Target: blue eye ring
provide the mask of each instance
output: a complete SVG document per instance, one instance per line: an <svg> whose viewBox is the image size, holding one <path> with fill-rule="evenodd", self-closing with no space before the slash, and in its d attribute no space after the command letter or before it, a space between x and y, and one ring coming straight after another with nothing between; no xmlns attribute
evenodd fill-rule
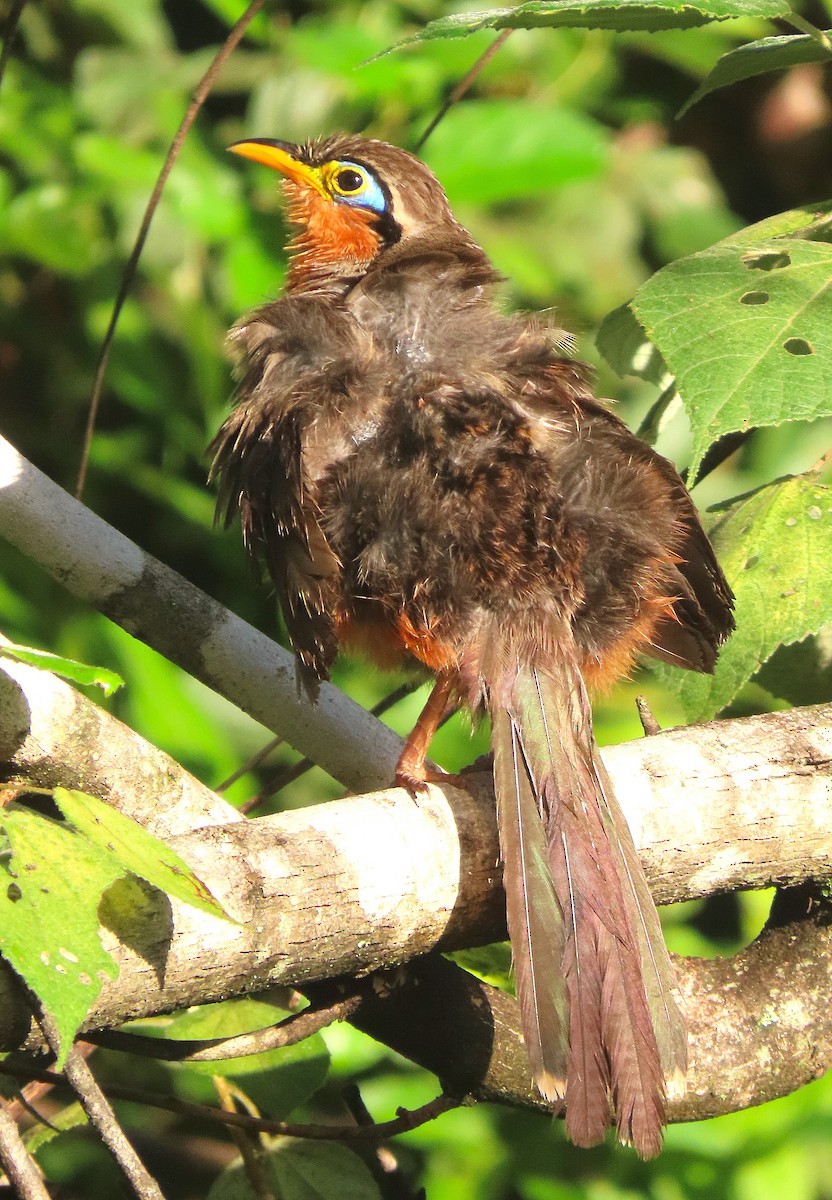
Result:
<svg viewBox="0 0 832 1200"><path fill-rule="evenodd" d="M349 161L338 161L327 165L324 172L328 188L335 202L368 209L382 214L387 210L388 204L387 196L379 183L369 170L360 164Z"/></svg>

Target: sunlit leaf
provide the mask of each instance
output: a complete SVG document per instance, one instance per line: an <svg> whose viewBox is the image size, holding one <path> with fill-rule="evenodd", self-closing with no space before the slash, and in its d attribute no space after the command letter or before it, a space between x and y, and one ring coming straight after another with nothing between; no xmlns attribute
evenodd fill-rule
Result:
<svg viewBox="0 0 832 1200"><path fill-rule="evenodd" d="M714 545L736 597L737 629L722 650L713 676L656 668L665 681L677 690L689 721L705 720L724 708L780 645L799 641L818 631L832 619L832 489L819 484L813 476L799 476L772 483L723 507L712 530Z"/></svg>
<svg viewBox="0 0 832 1200"><path fill-rule="evenodd" d="M829 63L831 55L817 39L805 34L795 34L761 39L736 48L724 54L679 112L680 117L702 97L720 88L757 75L787 68L804 63Z"/></svg>
<svg viewBox="0 0 832 1200"><path fill-rule="evenodd" d="M232 920L202 882L176 852L129 817L103 801L80 791L56 787L53 797L66 818L91 841L107 849L127 870L168 894L214 916Z"/></svg>
<svg viewBox="0 0 832 1200"><path fill-rule="evenodd" d="M396 48L420 41L461 37L485 29L519 29L573 27L624 30L659 30L690 27L728 18L743 17L771 18L788 14L789 5L781 0L699 0L695 4L682 0L548 0L533 0L515 7L465 12L441 17L429 23L417 34L400 42Z"/></svg>
<svg viewBox="0 0 832 1200"><path fill-rule="evenodd" d="M102 893L125 872L109 853L103 852L72 828L17 806L8 806L0 818L11 848L11 861L0 862L0 952L51 1014L61 1042L60 1066L76 1032L100 992L103 978L116 978L118 968L102 946L99 934L98 906Z"/></svg>
<svg viewBox="0 0 832 1200"><path fill-rule="evenodd" d="M4 656L37 668L46 670L84 686L99 686L107 697L124 685L124 680L115 672L102 667L89 665L55 654L35 648L22 646L3 641L0 645L0 657Z"/></svg>
<svg viewBox="0 0 832 1200"><path fill-rule="evenodd" d="M692 479L709 445L727 432L832 414L832 319L832 226L826 217L832 210L832 202L813 213L801 209L741 231L707 250L670 264L645 283L631 303L636 316L671 371L690 419L694 441L690 475Z"/></svg>

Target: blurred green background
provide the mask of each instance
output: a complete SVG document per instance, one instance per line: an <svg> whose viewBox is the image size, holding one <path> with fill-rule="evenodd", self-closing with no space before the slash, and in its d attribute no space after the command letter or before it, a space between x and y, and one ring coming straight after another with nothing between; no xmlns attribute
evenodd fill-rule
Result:
<svg viewBox="0 0 832 1200"><path fill-rule="evenodd" d="M675 114L722 51L773 29L749 20L661 35L556 30L514 33L431 137L422 155L443 181L455 211L506 274L506 305L556 310L557 321L577 335L578 354L596 367L598 394L615 396L621 414L636 426L655 397L643 382L614 379L595 350L593 335L602 318L655 270L773 212L832 195L832 107L829 68L806 66L709 96L678 122ZM410 147L494 34L426 43L374 60L376 54L450 8L430 0L401 4L297 1L260 16L222 74L186 142L165 191L113 346L85 499L105 519L240 614L272 634L279 628L271 596L254 582L236 531L215 531L205 448L231 402L232 378L224 343L227 328L246 310L279 292L284 272L284 228L276 176L225 154L224 146L247 135L299 139L337 129L364 132ZM54 0L26 7L0 96L0 416L3 433L44 471L73 491L97 352L147 198L195 86L243 5L236 0ZM832 1195L832 1086L828 1080L760 1110L669 1131L664 1156L649 1166L617 1147L577 1152L547 1120L485 1107L453 1113L400 1141L397 1151L413 1182L443 1200L621 1200L625 1197L821 1200ZM65 593L33 565L3 546L0 623L10 638L116 668L128 683L107 707L215 787L269 739L266 731ZM437 1083L347 1027L325 1034L333 1065L324 1091L294 1112L295 1120L337 1107L338 1085L355 1078L376 1118L429 1099ZM139 1140L170 1199L201 1196L231 1149L210 1131L167 1115L134 1113ZM703 506L812 464L829 445L829 425L792 425L758 432L696 491ZM671 945L683 953L729 952L753 936L766 918L767 896L683 905L667 915ZM42 1154L65 1197L119 1194L102 1151L82 1132L53 1141ZM680 719L674 696L643 674L597 705L597 733L602 743L639 735L634 695L644 691L663 725ZM456 719L437 738L434 755L451 769L474 758L485 742ZM344 661L335 680L366 706L377 702L396 682ZM258 793L297 755L284 746L227 791L239 803ZM261 808L309 803L338 793L335 782L313 770ZM830 698L829 648L819 641L811 650L812 699ZM731 712L760 711L783 704L760 681L745 688ZM681 417L663 432L660 448L684 466L689 440ZM423 691L392 709L390 723L407 731L424 697Z"/></svg>

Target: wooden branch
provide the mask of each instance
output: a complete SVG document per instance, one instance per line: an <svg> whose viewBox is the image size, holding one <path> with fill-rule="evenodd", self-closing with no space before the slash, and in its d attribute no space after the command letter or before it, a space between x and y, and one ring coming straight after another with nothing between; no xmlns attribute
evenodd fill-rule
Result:
<svg viewBox="0 0 832 1200"><path fill-rule="evenodd" d="M676 960L683 1006L689 1027L690 1065L686 1095L668 1105L671 1122L700 1120L749 1107L789 1094L832 1068L832 908L812 901L806 888L783 894L767 929L753 944L731 959ZM544 1111L551 1111L532 1085L522 1044L518 1005L511 996L483 983L438 954L375 976L363 986L363 1001L349 1022L441 1077L445 1091ZM329 1001L337 990L332 984L303 989L317 1002Z"/></svg>
<svg viewBox="0 0 832 1200"><path fill-rule="evenodd" d="M47 788L58 786L80 789L94 794L141 823L151 833L167 837L203 826L243 820L237 810L183 769L181 765L55 675L0 656L0 756L5 778Z"/></svg>
<svg viewBox="0 0 832 1200"><path fill-rule="evenodd" d="M505 934L490 779L471 775L466 790L433 788L417 802L396 789L250 822L243 821L165 758L64 686L27 667L0 663L0 745L12 776L86 787L140 818L171 841L242 925L233 927L134 883L131 917L111 915L102 936L122 969L118 980L106 986L88 1018L87 1028L109 1028L126 1020L289 982L319 996L333 977L375 973L356 1022L442 1075L456 1089L533 1105L514 1001L453 967L428 960L391 974L388 968L432 951L476 944ZM832 877L832 709L828 706L668 732L603 752L658 901L665 902L733 889ZM390 779L401 741L335 690L324 686L317 710L297 698L291 657L96 518L0 442L0 532L75 592L271 727L341 780L362 789ZM730 961L682 963L680 985L691 1030L693 1068L688 1096L673 1112L675 1120L709 1116L792 1090L832 1063L832 955L827 908L808 892L797 892L802 909L781 915L754 946ZM29 1022L10 973L0 974L0 1039L18 1045Z"/></svg>
<svg viewBox="0 0 832 1200"><path fill-rule="evenodd" d="M438 948L449 949L505 936L491 781L486 776L470 775L467 789L433 787L416 802L399 789L366 795L252 821L222 820L169 839L242 925L239 928L172 901L137 884L129 928L112 922L102 933L120 966L88 1017L86 1028L113 1027L129 1019L284 983L298 984L318 999L334 977L375 973L360 1012L349 1019L441 1074L450 1087L534 1106L513 998L429 961L392 972L385 969ZM667 732L603 752L659 900L698 896L737 887L832 878L832 705ZM832 946L826 912L803 897L802 919L792 914L736 959L681 963L681 988L692 1034L691 1090L674 1119L695 1119L788 1092L832 1063ZM8 691L18 686L26 700L0 706L0 744L10 744L3 713L16 714L17 745L25 748L35 737L19 726L27 708L34 720L38 689L17 677L42 675L31 668L3 664ZM131 771L119 778L125 795L109 795L126 810L141 811L131 790ZM19 1013L12 989L0 1002L7 1027ZM180 785L169 759L164 766L171 795L180 796ZM49 778L62 782L61 773L79 768L66 760ZM12 755L11 771L23 771L25 763ZM180 829L181 811L174 806L171 817ZM135 779L134 793L142 793L145 779Z"/></svg>
<svg viewBox="0 0 832 1200"><path fill-rule="evenodd" d="M297 689L293 656L130 541L46 477L0 437L0 536L21 550L69 590L275 732L345 785L357 791L381 787L391 778L403 741L332 685L322 684L316 708Z"/></svg>

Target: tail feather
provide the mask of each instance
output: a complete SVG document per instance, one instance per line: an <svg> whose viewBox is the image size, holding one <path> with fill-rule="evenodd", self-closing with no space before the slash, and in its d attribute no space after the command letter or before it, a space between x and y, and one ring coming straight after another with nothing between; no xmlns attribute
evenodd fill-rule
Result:
<svg viewBox="0 0 832 1200"><path fill-rule="evenodd" d="M495 738L495 781L507 885L515 894L508 904L525 1036L541 1062L547 1053L540 1021L530 1030L528 993L545 994L554 986L537 976L542 968L562 978L567 1000L569 1037L566 1058L567 1132L577 1144L592 1145L602 1140L610 1121L610 1100L614 1106L619 1137L647 1158L657 1153L661 1145L666 1090L679 1086L686 1068L686 1034L672 991L672 969L657 916L633 842L606 775L592 735L590 708L576 660L564 651L554 651L544 669L516 661L491 695ZM547 906L560 914L556 943L544 954L533 944L538 935L552 937L551 923L525 917L519 898L536 900L538 894L548 895ZM535 830L525 829L518 842L526 847L526 861L512 849L519 836L505 829L512 809L523 810L526 824L536 816ZM533 888L517 880L533 851L535 880ZM549 893L538 878L543 873L551 880ZM544 853L549 869L541 870L540 855Z"/></svg>
<svg viewBox="0 0 832 1200"><path fill-rule="evenodd" d="M507 905L507 919L513 953L516 983L525 1042L535 1081L543 1095L555 1102L563 1099L566 1088L568 1029L568 1000L560 963L564 938L563 918L548 865L546 840L537 797L522 758L516 726L506 710L495 711L492 729L495 783Z"/></svg>
<svg viewBox="0 0 832 1200"><path fill-rule="evenodd" d="M684 1022L673 994L674 972L665 944L660 921L629 829L600 756L595 755L595 763L604 820L610 841L620 860L622 893L638 943L641 971L667 1095L673 1099L685 1093L687 1069L687 1036Z"/></svg>

